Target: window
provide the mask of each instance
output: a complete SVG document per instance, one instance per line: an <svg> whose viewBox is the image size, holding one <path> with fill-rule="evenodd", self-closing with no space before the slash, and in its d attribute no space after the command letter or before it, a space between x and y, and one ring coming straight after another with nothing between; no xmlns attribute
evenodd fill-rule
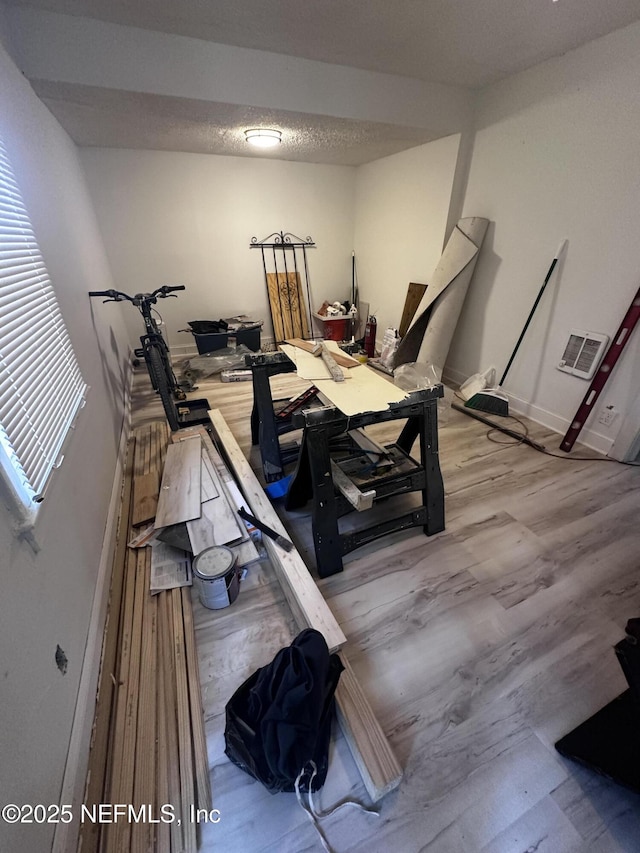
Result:
<svg viewBox="0 0 640 853"><path fill-rule="evenodd" d="M6 484L22 510L23 521L33 520L37 503L41 501L52 470L60 464L63 443L79 409L83 405L86 390L32 226L3 143L0 138L0 466Z"/></svg>

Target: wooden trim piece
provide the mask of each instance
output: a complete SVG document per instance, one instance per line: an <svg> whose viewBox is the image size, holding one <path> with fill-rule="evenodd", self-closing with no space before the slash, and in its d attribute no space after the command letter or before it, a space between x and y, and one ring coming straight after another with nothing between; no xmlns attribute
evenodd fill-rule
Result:
<svg viewBox="0 0 640 853"><path fill-rule="evenodd" d="M182 607L183 611L188 688L189 694L196 778L197 806L210 811L212 807L212 796L209 771L208 753L204 725L204 717L194 625L190 590L185 587L182 591Z"/></svg>
<svg viewBox="0 0 640 853"><path fill-rule="evenodd" d="M368 793L375 803L400 784L402 776L402 769L346 657L343 653L340 657L344 667L335 695L338 719Z"/></svg>
<svg viewBox="0 0 640 853"><path fill-rule="evenodd" d="M154 803L158 769L156 763L157 719L156 713L157 671L157 597L150 595L151 573L151 548L144 548L142 552L143 558L144 584L142 605L142 635L137 725L133 798L132 802L136 808ZM131 853L146 853L153 848L153 837L154 824L149 821L132 823Z"/></svg>
<svg viewBox="0 0 640 853"><path fill-rule="evenodd" d="M376 494L375 490L370 490L363 492L356 486L335 462L331 461L331 466L333 483L349 502L358 511L362 511L372 508Z"/></svg>
<svg viewBox="0 0 640 853"><path fill-rule="evenodd" d="M185 848L185 853L197 853L196 831L196 824L190 820L190 811L195 801L193 757L187 679L187 667L185 651L185 640L181 593L180 589L170 589L173 618L173 646L175 670L177 725L180 778L180 801Z"/></svg>
<svg viewBox="0 0 640 853"><path fill-rule="evenodd" d="M123 594L128 559L127 544L128 538L136 439L131 437L128 446L122 491L122 501L118 525L116 545L112 566L111 585L104 634L95 712L84 802L88 807L104 801L103 794L109 778L109 746L112 716L117 691L115 677L119 636L123 630L124 610ZM101 827L88 821L81 824L80 831L81 842L87 853L97 848Z"/></svg>
<svg viewBox="0 0 640 853"><path fill-rule="evenodd" d="M160 640L165 672L165 694L163 698L165 705L165 717L167 736L166 744L168 768L169 798L167 802L178 808L180 801L180 773L178 743L176 699L175 666L173 649L174 639L173 609L171 591L164 591L158 594L161 619ZM183 837L186 828L185 823L189 815L180 816L180 824L177 819L170 823L171 853L180 853L184 850Z"/></svg>
<svg viewBox="0 0 640 853"><path fill-rule="evenodd" d="M179 442L168 446L155 522L155 529L198 518L201 511L201 442L199 438Z"/></svg>
<svg viewBox="0 0 640 853"><path fill-rule="evenodd" d="M336 651L346 642L346 638L309 572L307 567L296 549L286 552L276 546L269 537L264 537L263 542L296 620L301 627L313 627L322 633L331 651ZM210 410L209 415L216 435L243 492L252 514L279 533L288 538L288 534L256 477L219 410Z"/></svg>

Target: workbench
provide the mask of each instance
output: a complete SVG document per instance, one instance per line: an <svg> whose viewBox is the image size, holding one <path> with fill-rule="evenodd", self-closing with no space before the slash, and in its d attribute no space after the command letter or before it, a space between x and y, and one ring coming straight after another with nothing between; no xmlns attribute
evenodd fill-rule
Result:
<svg viewBox="0 0 640 853"><path fill-rule="evenodd" d="M390 533L421 526L428 537L444 529L444 490L438 455L437 401L444 394L442 385L414 392L380 410L347 415L331 404L305 408L294 413L285 421L278 420L268 378L279 373L295 371L295 365L282 353L247 356L247 364L252 370L254 401L251 421L252 443L260 448L265 478L269 483L284 476L284 469L289 459L280 451L279 436L293 429L302 429L301 445L297 454L297 465L288 489L285 504L287 510L299 509L312 499L312 533L319 577L324 577L343 571L342 557L353 550ZM421 505L358 530L340 533L338 521L345 514L361 508L363 517L374 502L411 492L421 492ZM362 452L362 427L396 420L406 420L395 443L375 451ZM420 463L411 457L412 448L417 438L420 442ZM375 376L383 384L388 380Z"/></svg>

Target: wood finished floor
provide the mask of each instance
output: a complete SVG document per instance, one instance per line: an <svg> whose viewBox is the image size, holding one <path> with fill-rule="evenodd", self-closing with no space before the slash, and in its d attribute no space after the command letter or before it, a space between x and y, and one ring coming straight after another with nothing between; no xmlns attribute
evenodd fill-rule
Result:
<svg viewBox="0 0 640 853"><path fill-rule="evenodd" d="M335 853L637 853L640 849L640 797L555 753L553 743L627 688L611 647L623 637L626 619L640 614L639 470L609 462L584 462L550 458L524 446L499 446L486 440L486 427L452 410L440 430L440 457L446 492L446 531L432 538L410 532L390 536L348 555L343 573L318 582L349 639L345 651L406 772L400 788L382 801L379 819L347 809L323 821L324 831ZM229 853L300 853L321 850L319 839L292 794L272 795L231 764L224 755L224 705L241 682L295 636L295 625L268 562L252 567L236 602L224 611L208 611L194 601L194 608L214 805L222 813L220 823L201 827L201 851ZM222 413L248 456L251 383L223 384L214 379L189 396L204 397ZM346 798L368 799L348 749L336 724L328 778L320 801L324 808ZM137 372L134 397L134 423L163 417L144 374ZM303 511L287 523L298 548L312 566L309 513ZM306 384L289 375L272 379L273 396L290 396ZM556 452L560 437L531 423L531 434ZM377 441L394 441L398 424L376 429ZM577 445L571 456L595 455ZM260 466L254 449L251 463Z"/></svg>

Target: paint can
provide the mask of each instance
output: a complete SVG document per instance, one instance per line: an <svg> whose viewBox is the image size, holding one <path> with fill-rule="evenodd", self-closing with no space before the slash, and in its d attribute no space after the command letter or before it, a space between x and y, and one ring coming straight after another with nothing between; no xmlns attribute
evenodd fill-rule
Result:
<svg viewBox="0 0 640 853"><path fill-rule="evenodd" d="M211 546L196 556L193 562L193 581L201 604L208 609L221 609L227 607L237 598L239 590L239 575L235 564L236 560L235 554L227 546Z"/></svg>

